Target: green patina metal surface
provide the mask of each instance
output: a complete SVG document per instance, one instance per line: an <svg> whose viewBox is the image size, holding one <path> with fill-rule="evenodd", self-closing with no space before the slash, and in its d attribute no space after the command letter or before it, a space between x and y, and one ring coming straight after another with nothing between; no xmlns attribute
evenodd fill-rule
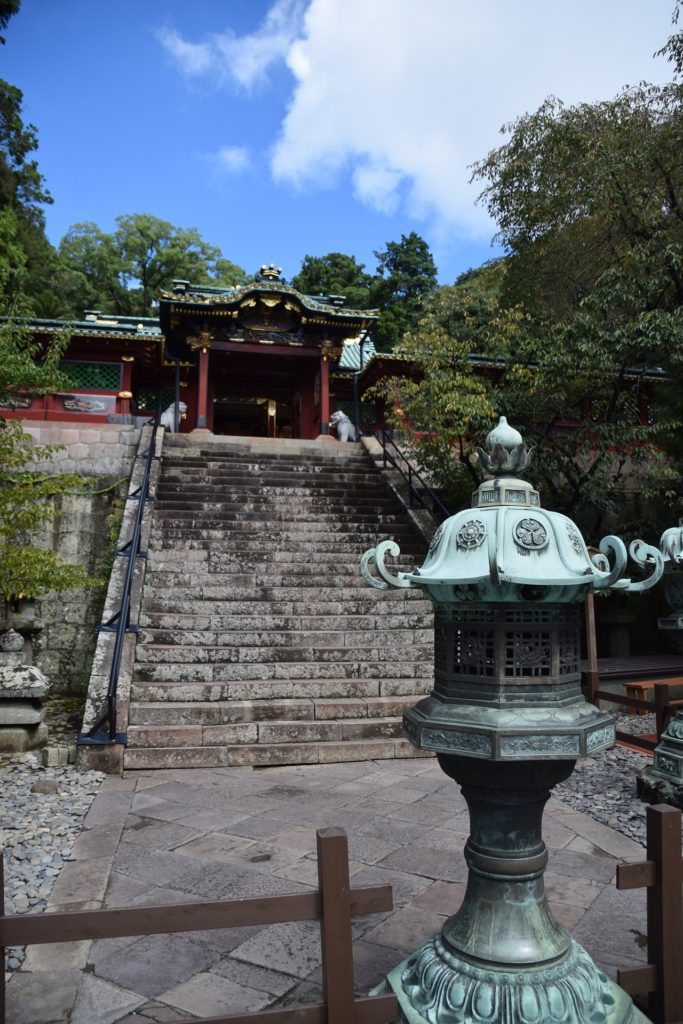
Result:
<svg viewBox="0 0 683 1024"><path fill-rule="evenodd" d="M530 455L522 439L503 419L487 440L489 452L479 451L480 463L491 476L474 494L472 507L450 518L437 531L423 566L411 572L392 574L384 559L399 554L398 546L387 540L362 556L361 572L372 587L419 587L435 604L435 682L432 694L404 713L404 730L415 746L436 752L443 771L461 786L470 814L470 835L464 850L469 872L464 903L436 935L387 975L386 987L397 993L403 1024L633 1024L646 1020L623 991L613 984L550 913L542 882L548 855L542 839L542 814L553 787L572 773L577 757L604 749L614 744L613 718L585 702L580 690L579 604L589 590L610 588L633 592L653 586L664 570L661 552L638 541L630 546L631 557L648 576L634 581L623 576L629 555L619 537L604 538L598 555L592 557L574 523L563 515L542 510L537 490L515 475L528 467Z"/></svg>

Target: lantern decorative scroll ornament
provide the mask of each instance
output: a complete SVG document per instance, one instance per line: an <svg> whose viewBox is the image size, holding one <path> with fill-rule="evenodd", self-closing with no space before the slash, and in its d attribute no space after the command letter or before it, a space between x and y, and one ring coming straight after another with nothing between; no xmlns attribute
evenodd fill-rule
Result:
<svg viewBox="0 0 683 1024"><path fill-rule="evenodd" d="M380 589L416 587L430 597L435 607L435 679L433 692L404 714L404 730L415 747L436 752L442 771L460 784L470 812L470 836L464 849L470 877L462 906L425 945L390 972L384 986L397 994L403 1024L600 1024L634 1024L646 1021L628 996L609 979L551 915L544 893L543 876L548 857L541 835L542 812L553 786L569 777L578 757L609 748L616 738L613 717L586 703L580 692L579 643L580 603L588 592L609 588L632 592L651 588L663 574L663 557L659 550L636 540L628 550L641 572L638 581L623 577L629 556L621 539L610 535L600 543L600 554L590 555L576 525L564 515L543 510L537 490L515 475L527 468L531 455L519 433L502 420L487 438L487 451L477 449L480 463L489 475L474 494L471 506L442 523L421 568L394 574L385 561L401 553L394 541L383 541L361 558L361 573L369 584Z"/></svg>

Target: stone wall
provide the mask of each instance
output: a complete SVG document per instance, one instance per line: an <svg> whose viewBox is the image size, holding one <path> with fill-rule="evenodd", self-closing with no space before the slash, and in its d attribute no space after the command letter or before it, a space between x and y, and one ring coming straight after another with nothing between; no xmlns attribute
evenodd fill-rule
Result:
<svg viewBox="0 0 683 1024"><path fill-rule="evenodd" d="M10 612L9 623L25 637L24 660L36 664L50 679L53 693L72 696L82 695L87 686L118 527L131 470L135 459L140 430L128 425L55 424L26 421L23 428L40 444L60 444L66 446L46 462L37 461L33 468L41 472L76 472L88 478L87 493L77 492L62 495L55 499L57 516L35 535L35 543L56 552L68 562L83 566L90 575L102 578L105 586L59 593L50 592L33 602L22 603L18 610Z"/></svg>
<svg viewBox="0 0 683 1024"><path fill-rule="evenodd" d="M52 423L26 420L22 424L24 430L34 438L36 444L59 444L65 447L46 462L35 462L35 469L42 471L75 472L88 476L114 477L129 476L135 456L141 430L131 425L111 424Z"/></svg>

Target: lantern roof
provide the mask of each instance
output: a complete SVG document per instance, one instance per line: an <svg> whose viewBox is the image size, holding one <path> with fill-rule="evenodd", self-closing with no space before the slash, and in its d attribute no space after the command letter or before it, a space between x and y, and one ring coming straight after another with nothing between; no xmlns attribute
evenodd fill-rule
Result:
<svg viewBox="0 0 683 1024"><path fill-rule="evenodd" d="M651 588L663 572L663 557L658 549L637 540L630 545L630 557L650 575L634 581L623 576L629 557L622 539L610 535L601 541L598 553L590 552L576 524L566 515L541 508L539 492L516 475L528 467L532 454L519 434L502 416L497 427L487 436L487 450L476 448L478 461L488 476L473 495L472 506L447 519L436 531L422 567L393 575L384 564L385 555L398 556L399 548L393 541L384 541L363 556L360 571L373 586L419 587L436 601L539 601L565 603L581 600L588 591L615 589L632 592Z"/></svg>

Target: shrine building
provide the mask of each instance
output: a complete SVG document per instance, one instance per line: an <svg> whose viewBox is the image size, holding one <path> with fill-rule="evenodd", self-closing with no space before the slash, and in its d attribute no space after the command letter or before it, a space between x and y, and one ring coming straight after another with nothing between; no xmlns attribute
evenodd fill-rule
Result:
<svg viewBox="0 0 683 1024"><path fill-rule="evenodd" d="M314 439L327 433L330 414L338 409L358 421L359 374L375 352L369 334L378 312L347 309L342 296L306 296L285 282L279 269L263 266L253 282L227 289L174 281L172 290L159 296L159 316L154 318L108 315L98 311L86 311L83 321L34 320L29 323L37 341L45 340L66 329L71 337L60 367L73 383L69 392L43 396L0 396L0 416L75 422L128 422L182 402L187 410L179 428L183 433L202 428L217 434Z"/></svg>

